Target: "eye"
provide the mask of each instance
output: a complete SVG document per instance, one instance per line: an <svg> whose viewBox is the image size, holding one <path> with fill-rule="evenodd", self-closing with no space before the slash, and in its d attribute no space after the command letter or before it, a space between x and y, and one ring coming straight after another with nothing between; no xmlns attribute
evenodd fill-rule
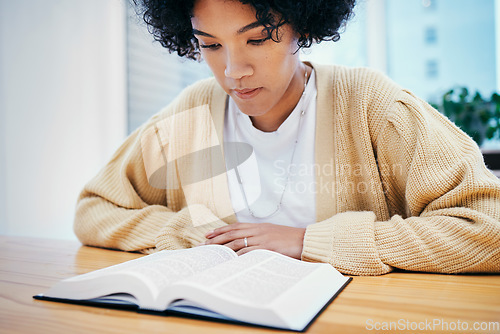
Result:
<svg viewBox="0 0 500 334"><path fill-rule="evenodd" d="M264 43L266 41L270 39L270 37L264 37L266 38L258 39L248 40L248 43L254 45L260 45Z"/></svg>
<svg viewBox="0 0 500 334"><path fill-rule="evenodd" d="M220 48L221 45L217 43L213 43L215 44L210 44L206 45L202 44L198 45L201 47L199 48L206 49L215 50L219 48Z"/></svg>

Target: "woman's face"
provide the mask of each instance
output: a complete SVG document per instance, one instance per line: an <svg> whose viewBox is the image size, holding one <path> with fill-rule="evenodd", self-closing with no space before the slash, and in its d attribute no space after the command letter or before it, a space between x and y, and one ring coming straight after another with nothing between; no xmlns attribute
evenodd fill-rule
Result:
<svg viewBox="0 0 500 334"><path fill-rule="evenodd" d="M259 119L266 120L286 118L298 101L302 92L304 81L304 69L299 60L297 49L297 36L289 24L279 27L279 43L274 42L257 22L254 8L249 5L244 5L238 1L226 0L197 0L193 10L192 24L195 35L199 42L200 50L203 58L211 69L217 81L234 100L242 112L252 117L254 122Z"/></svg>

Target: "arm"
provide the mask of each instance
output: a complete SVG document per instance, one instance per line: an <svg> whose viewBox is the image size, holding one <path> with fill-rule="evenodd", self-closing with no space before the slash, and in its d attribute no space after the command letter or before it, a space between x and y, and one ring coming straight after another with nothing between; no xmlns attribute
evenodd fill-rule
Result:
<svg viewBox="0 0 500 334"><path fill-rule="evenodd" d="M379 165L392 166L402 166L400 173L380 173L387 204L392 216L389 221L377 221L374 212L344 212L307 228L304 239L303 260L330 263L345 273L363 275L375 275L389 272L394 267L410 270L449 273L478 272L500 272L500 181L485 168L480 151L472 140L426 103L403 91L388 113L385 124L376 139L374 147Z"/></svg>
<svg viewBox="0 0 500 334"><path fill-rule="evenodd" d="M78 200L74 225L75 232L81 242L87 245L120 249L124 250L149 252L156 249L169 249L188 248L205 240L205 232L224 225L207 207L197 204L186 207L182 189L159 189L151 186L144 163L144 155L156 153L142 150L141 140L157 119L153 118L150 122L134 132L118 150L110 161L97 176L86 185Z"/></svg>

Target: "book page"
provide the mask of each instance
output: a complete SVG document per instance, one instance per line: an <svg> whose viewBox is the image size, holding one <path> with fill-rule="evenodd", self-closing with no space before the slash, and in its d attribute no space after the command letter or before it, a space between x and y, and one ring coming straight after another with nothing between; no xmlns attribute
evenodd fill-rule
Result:
<svg viewBox="0 0 500 334"><path fill-rule="evenodd" d="M175 283L170 290L160 296L159 300L169 301L183 299L192 302L200 308L204 308L235 320L279 328L301 330L307 325L329 300L344 287L349 278L345 277L329 264L304 262L267 250L255 250L229 261L194 275L185 280Z"/></svg>
<svg viewBox="0 0 500 334"><path fill-rule="evenodd" d="M237 257L236 253L227 247L216 245L211 245L182 250L162 251L120 264L78 276L65 280L68 281L75 281L91 279L99 276L119 273L127 275L133 275L146 283L155 295L168 285L191 276L194 274L228 261Z"/></svg>
<svg viewBox="0 0 500 334"><path fill-rule="evenodd" d="M234 260L209 269L182 282L183 283L196 285L219 297L227 298L250 304L257 304L260 306L271 303L304 278L318 269L318 265L297 260L276 253L263 250L257 250L243 255Z"/></svg>
<svg viewBox="0 0 500 334"><path fill-rule="evenodd" d="M206 246L202 247L196 247L188 250L172 251L172 255L149 259L147 263L141 264L140 270L134 269L134 275L139 276L145 281L150 281L156 290L155 295L167 286L177 281L185 279L195 274L230 260L238 256L231 250L224 246Z"/></svg>

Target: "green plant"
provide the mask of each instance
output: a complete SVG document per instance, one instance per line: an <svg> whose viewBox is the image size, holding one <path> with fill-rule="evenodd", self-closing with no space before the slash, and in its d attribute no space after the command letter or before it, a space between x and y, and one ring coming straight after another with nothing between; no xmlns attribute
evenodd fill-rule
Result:
<svg viewBox="0 0 500 334"><path fill-rule="evenodd" d="M470 136L480 145L487 139L500 139L500 95L493 93L490 99L484 99L478 91L474 95L470 94L467 88L463 87L459 87L450 90L443 95L441 105L432 105L445 115Z"/></svg>

